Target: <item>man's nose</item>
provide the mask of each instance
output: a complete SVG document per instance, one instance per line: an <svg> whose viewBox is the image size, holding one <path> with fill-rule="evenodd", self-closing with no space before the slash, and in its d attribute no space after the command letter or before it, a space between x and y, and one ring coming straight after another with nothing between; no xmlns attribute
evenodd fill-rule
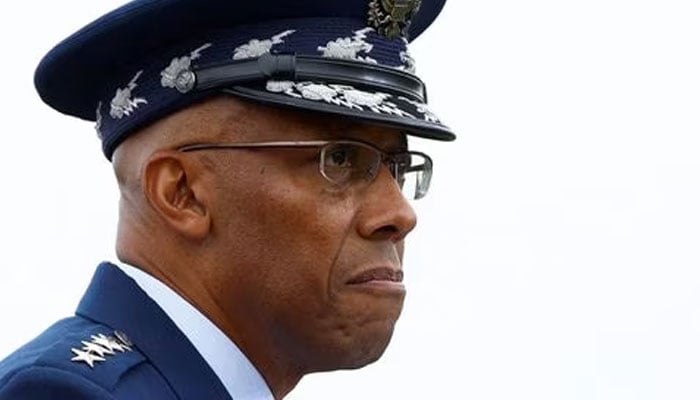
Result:
<svg viewBox="0 0 700 400"><path fill-rule="evenodd" d="M360 235L369 239L386 239L396 242L403 240L415 227L417 223L417 217L413 208L402 193L397 181L393 177L387 166L383 165L380 169L377 176L364 193L358 224L358 228Z"/></svg>

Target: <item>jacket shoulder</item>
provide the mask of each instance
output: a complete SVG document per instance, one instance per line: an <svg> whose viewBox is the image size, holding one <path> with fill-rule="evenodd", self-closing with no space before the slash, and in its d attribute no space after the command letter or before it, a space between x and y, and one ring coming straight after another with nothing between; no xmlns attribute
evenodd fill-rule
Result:
<svg viewBox="0 0 700 400"><path fill-rule="evenodd" d="M6 377L5 382L0 385L0 400L20 399L28 400L70 399L75 400L113 400L114 398L104 389L82 376L55 368L42 366L30 366L14 371Z"/></svg>
<svg viewBox="0 0 700 400"><path fill-rule="evenodd" d="M147 360L129 341L126 335L81 317L77 316L60 321L52 326L36 338L18 350L0 363L0 400L15 398L39 399L50 398L84 398L111 399L110 395L116 388L122 378Z"/></svg>

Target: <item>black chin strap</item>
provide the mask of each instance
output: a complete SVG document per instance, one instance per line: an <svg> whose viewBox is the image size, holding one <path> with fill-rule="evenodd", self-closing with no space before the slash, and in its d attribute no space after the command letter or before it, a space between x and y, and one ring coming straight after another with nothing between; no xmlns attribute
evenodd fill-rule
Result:
<svg viewBox="0 0 700 400"><path fill-rule="evenodd" d="M184 93L194 90L200 91L222 87L228 87L267 79L282 80L331 82L335 84L344 84L404 96L414 101L427 102L426 86L418 77L400 70L382 66L353 61L310 56L266 54L256 59L230 62L226 64L198 68L181 72L176 81L176 88Z"/></svg>

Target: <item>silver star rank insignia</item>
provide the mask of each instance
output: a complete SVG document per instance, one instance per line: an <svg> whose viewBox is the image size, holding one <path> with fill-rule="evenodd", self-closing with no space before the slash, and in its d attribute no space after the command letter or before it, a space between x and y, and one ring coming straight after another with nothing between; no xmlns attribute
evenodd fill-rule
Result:
<svg viewBox="0 0 700 400"><path fill-rule="evenodd" d="M389 38L407 37L408 33L408 29L413 18L420 8L421 4L421 0L371 0L369 6L369 25L377 30L381 34Z"/></svg>
<svg viewBox="0 0 700 400"><path fill-rule="evenodd" d="M107 336L103 334L91 335L91 341L81 341L83 347L79 349L74 348L70 350L76 355L70 360L74 362L81 362L86 364L93 369L97 362L103 362L107 361L107 356L114 356L118 352L122 353L127 352L131 352L133 344L129 340L126 335L120 332L115 332L114 335Z"/></svg>
<svg viewBox="0 0 700 400"><path fill-rule="evenodd" d="M70 349L76 356L71 359L71 361L78 362L84 362L92 368L94 368L95 361L105 361L106 359L92 353L88 350Z"/></svg>

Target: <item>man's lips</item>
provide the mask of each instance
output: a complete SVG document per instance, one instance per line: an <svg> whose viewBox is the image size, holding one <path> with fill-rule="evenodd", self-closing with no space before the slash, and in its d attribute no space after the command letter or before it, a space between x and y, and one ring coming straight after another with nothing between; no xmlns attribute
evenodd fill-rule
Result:
<svg viewBox="0 0 700 400"><path fill-rule="evenodd" d="M346 283L350 285L356 285L374 282L390 282L401 283L403 280L403 271L401 270L388 267L381 267L364 271L356 275Z"/></svg>

